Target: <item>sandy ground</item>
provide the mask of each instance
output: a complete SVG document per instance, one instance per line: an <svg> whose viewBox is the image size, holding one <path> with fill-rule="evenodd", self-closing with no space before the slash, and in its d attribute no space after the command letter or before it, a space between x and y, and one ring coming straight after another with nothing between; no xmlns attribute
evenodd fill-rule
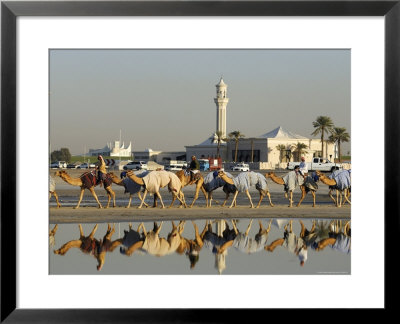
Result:
<svg viewBox="0 0 400 324"><path fill-rule="evenodd" d="M139 199L134 195L130 209L125 208L128 202L129 195L124 193L124 188L116 185L111 186L116 194L116 207L99 209L94 199L87 189L79 209L72 208L77 204L80 188L69 185L57 176L56 181L56 190L60 198L63 208L56 208L55 199L51 198L49 206L50 223L90 223L113 222L145 221L181 219L203 219L256 218L267 218L271 217L278 218L346 219L350 219L351 207L347 204L340 208L335 207L328 195L328 187L320 182L316 197L316 207L312 207L312 196L308 193L301 206L295 207L300 197L300 190L296 189L294 196L294 207L288 208L288 200L283 197L283 186L275 184L268 178L268 183L274 207L269 206L268 197L265 197L259 209L251 208L247 197L243 192L238 195L237 208L228 208L232 200L232 196L228 199L226 208L215 204L210 208L205 208L205 200L201 191L198 199L192 208L180 208L177 200L172 208L146 208L138 209ZM106 207L107 199L104 188L96 187L95 191L101 203ZM191 186L183 188L187 203L192 203L195 187ZM171 195L166 188L160 191L166 207L171 203ZM221 203L225 198L225 194L221 188L214 191L213 197ZM254 188L250 193L254 204L258 204L259 194ZM76 177L83 173L83 170L66 170L71 176ZM152 206L153 197L147 195L146 202ZM275 172L280 176L285 175L287 171ZM56 170L49 170L52 177Z"/></svg>

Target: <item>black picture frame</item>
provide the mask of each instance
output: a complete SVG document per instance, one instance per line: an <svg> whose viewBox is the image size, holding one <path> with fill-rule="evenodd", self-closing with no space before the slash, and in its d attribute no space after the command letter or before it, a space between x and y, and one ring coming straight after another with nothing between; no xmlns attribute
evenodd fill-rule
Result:
<svg viewBox="0 0 400 324"><path fill-rule="evenodd" d="M385 20L385 109L384 113L385 125L385 144L384 167L385 197L384 201L385 219L385 302L384 311L392 310L398 302L392 293L397 289L398 278L394 271L398 268L393 266L394 259L398 252L391 240L399 236L399 208L400 196L398 187L399 177L398 165L400 149L399 145L400 69L400 0L388 1L325 1L321 0L309 1L260 1L100 1L1 1L1 239L0 243L1 263L1 322L10 323L76 323L99 322L104 323L115 322L119 323L132 322L172 322L176 323L236 321L248 309L163 309L16 309L16 275L17 271L16 260L17 235L16 230L16 165L9 161L17 161L16 146L16 50L17 39L16 20L18 16L383 16ZM366 162L371 164L371 172L380 171L376 169L376 164L382 157L370 156ZM253 319L264 314L262 309L251 309ZM378 245L384 242L373 242Z"/></svg>

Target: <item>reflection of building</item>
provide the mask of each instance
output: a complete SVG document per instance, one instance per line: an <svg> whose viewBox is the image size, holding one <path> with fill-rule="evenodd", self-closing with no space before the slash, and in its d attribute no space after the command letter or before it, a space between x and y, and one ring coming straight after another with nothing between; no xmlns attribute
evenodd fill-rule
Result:
<svg viewBox="0 0 400 324"><path fill-rule="evenodd" d="M125 157L130 157L132 153L131 145L131 141L128 147L125 147L124 143L123 142L121 146L119 141L115 141L112 143L107 143L107 144L104 148L100 149L89 149L89 153L88 154L92 156L95 156L99 154L106 156Z"/></svg>
<svg viewBox="0 0 400 324"><path fill-rule="evenodd" d="M241 138L238 143L237 162L268 162L269 167L275 166L280 163L285 163L289 161L299 161L300 157L296 147L300 142L306 146L303 150L301 155L305 156L306 161L311 161L312 157L317 156L321 156L321 143L320 139L313 139L287 131L280 126L262 135L251 137ZM214 100L217 106L217 117L216 132L219 131L223 134L222 138L226 138L226 107L229 100L227 97L227 86L221 78L220 82L216 85L217 89L217 96ZM197 145L186 146L186 155L190 156L194 155L198 158L217 157L217 150L218 144L216 134ZM227 162L235 160L235 141L231 140L227 142L221 141L219 153L222 159ZM324 157L330 159L335 159L334 144L325 142L324 145ZM246 123L251 121L242 121Z"/></svg>

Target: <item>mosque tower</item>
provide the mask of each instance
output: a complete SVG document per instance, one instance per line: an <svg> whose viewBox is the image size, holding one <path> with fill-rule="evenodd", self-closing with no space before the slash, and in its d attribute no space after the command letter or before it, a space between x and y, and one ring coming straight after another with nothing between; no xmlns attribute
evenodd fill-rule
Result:
<svg viewBox="0 0 400 324"><path fill-rule="evenodd" d="M221 131L223 136L221 137L226 138L227 134L226 133L226 107L229 101L227 97L227 84L225 84L221 76L220 82L216 85L216 91L217 95L214 99L214 101L216 105L217 110L216 127L216 131Z"/></svg>

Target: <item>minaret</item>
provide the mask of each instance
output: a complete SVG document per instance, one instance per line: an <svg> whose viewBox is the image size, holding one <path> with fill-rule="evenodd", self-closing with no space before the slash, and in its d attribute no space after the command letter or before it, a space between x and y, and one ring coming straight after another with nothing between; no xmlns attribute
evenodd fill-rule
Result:
<svg viewBox="0 0 400 324"><path fill-rule="evenodd" d="M227 85L226 85L221 77L220 81L216 86L216 91L217 95L215 99L214 97L214 101L216 104L217 111L216 126L216 131L221 131L222 133L222 137L226 139L226 107L229 101L227 97Z"/></svg>

